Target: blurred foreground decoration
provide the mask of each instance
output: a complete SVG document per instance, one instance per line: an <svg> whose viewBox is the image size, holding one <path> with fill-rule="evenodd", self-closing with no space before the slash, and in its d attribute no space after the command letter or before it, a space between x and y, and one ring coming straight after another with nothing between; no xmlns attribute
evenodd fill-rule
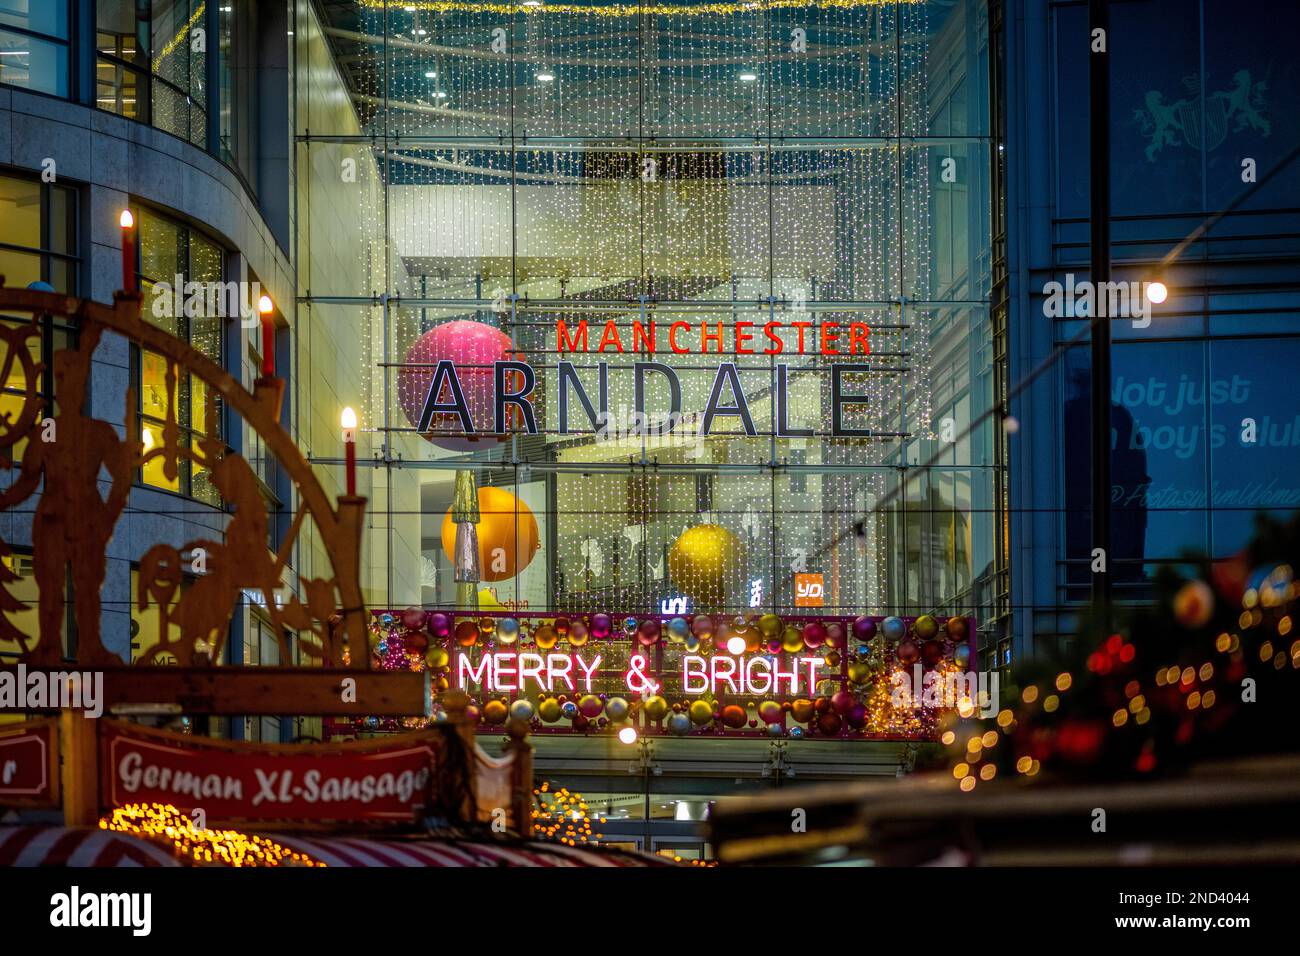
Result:
<svg viewBox="0 0 1300 956"><path fill-rule="evenodd" d="M1284 524L1261 516L1256 539L1243 553L1221 562L1187 561L1198 573L1186 578L1166 570L1157 581L1157 600L1147 607L1129 609L1115 634L1084 621L1077 660L1027 663L1015 669L1004 706L993 719L954 719L941 732L949 754L932 770L899 782L790 789L760 797L721 800L711 818L711 841L723 863L806 863L857 860L899 865L1219 865L1300 863L1300 756L1294 718L1300 647L1295 621L1300 588L1293 573L1300 556L1299 514Z"/></svg>
<svg viewBox="0 0 1300 956"><path fill-rule="evenodd" d="M952 777L966 792L1001 775L1090 780L1155 777L1178 773L1196 761L1297 751L1295 694L1300 680L1300 633L1295 628L1300 589L1293 570L1300 561L1300 513L1284 524L1261 515L1255 540L1244 552L1222 562L1188 561L1199 573L1186 579L1167 567L1156 580L1157 599L1149 606L1120 609L1120 628L1113 634L1099 631L1095 620L1084 620L1076 658L1061 662L1027 662L1016 670L993 728L988 721L957 721L942 737L950 747Z"/></svg>
<svg viewBox="0 0 1300 956"><path fill-rule="evenodd" d="M138 662L204 666L219 660L231 617L244 596L253 594L268 616L283 660L293 660L286 633L296 631L298 648L315 663L364 669L369 665L365 611L359 582L360 534L366 499L344 495L335 508L280 420L285 381L267 374L250 393L230 374L188 344L140 318L140 293L117 292L113 306L45 291L5 288L0 278L0 315L29 315L28 321L0 325L0 360L4 380L21 393L19 409L0 413L0 466L19 472L0 494L0 510L20 505L41 489L32 520L32 567L39 591L38 632L26 634L0 613L0 640L16 645L18 660L33 666L61 666L66 660L62 634L65 580L70 578L75 599L77 663L109 668L129 663L108 648L101 634L100 591L105 576L108 547L139 471L157 461L169 482L177 480L183 460L206 472L229 517L219 541L193 540L178 548L159 543L142 555L137 609L157 608L160 639ZM166 362L166 413L158 435L141 436L135 390L123 394L125 433L87 412L92 357L106 330L117 333ZM256 473L221 439L217 400L240 415L292 479L299 505L277 551L268 550L268 516ZM39 386L46 367L35 360L46 316L64 316L77 330L77 347L56 350L52 359L58 406L49 409ZM308 517L314 525L320 548L328 557L333 577L285 582L286 567ZM206 432L190 446L178 422L179 394L192 376L206 395ZM3 587L17 580L12 571L0 569L0 612L21 613L29 608ZM107 496L100 494L100 471L108 473ZM184 590L181 582L193 572L197 583ZM0 556L12 552L0 541Z"/></svg>

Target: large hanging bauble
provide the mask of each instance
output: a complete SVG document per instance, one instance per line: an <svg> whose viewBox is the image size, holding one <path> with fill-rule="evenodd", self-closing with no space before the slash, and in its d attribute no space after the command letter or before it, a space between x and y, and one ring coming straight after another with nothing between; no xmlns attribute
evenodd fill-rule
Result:
<svg viewBox="0 0 1300 956"><path fill-rule="evenodd" d="M573 701L566 701L560 706L561 717L572 720L580 715L578 704Z"/></svg>
<svg viewBox="0 0 1300 956"><path fill-rule="evenodd" d="M846 645L844 628L838 623L830 623L826 629L826 643L830 648L843 649Z"/></svg>
<svg viewBox="0 0 1300 956"><path fill-rule="evenodd" d="M964 668L969 664L971 654L969 644L965 643L955 645L953 656L955 663Z"/></svg>
<svg viewBox="0 0 1300 956"><path fill-rule="evenodd" d="M430 647L425 654L425 661L430 670L440 670L449 666L449 654L444 648L438 647Z"/></svg>
<svg viewBox="0 0 1300 956"><path fill-rule="evenodd" d="M801 698L794 701L791 708L791 715L794 720L800 723L806 723L814 717L815 713L815 709L813 701L805 698Z"/></svg>
<svg viewBox="0 0 1300 956"><path fill-rule="evenodd" d="M508 645L513 643L518 639L519 633L519 622L513 618L506 617L500 620L497 624L497 637L500 643Z"/></svg>
<svg viewBox="0 0 1300 956"><path fill-rule="evenodd" d="M942 641L934 640L926 640L921 646L921 652L922 658L925 664L932 667L937 665L943 659L945 652L945 646Z"/></svg>
<svg viewBox="0 0 1300 956"><path fill-rule="evenodd" d="M785 735L785 728L778 722L768 723L766 729L769 737L780 737Z"/></svg>
<svg viewBox="0 0 1300 956"><path fill-rule="evenodd" d="M476 525L481 580L491 582L506 580L516 575L529 565L539 548L539 532L536 518L525 503L503 488L486 486L478 489L479 521ZM454 562L456 524L449 508L441 524L441 542L448 560Z"/></svg>
<svg viewBox="0 0 1300 956"><path fill-rule="evenodd" d="M776 637L782 633L782 623L780 617L773 613L766 613L759 618L758 623L758 628L762 632L763 636L769 639Z"/></svg>
<svg viewBox="0 0 1300 956"><path fill-rule="evenodd" d="M613 624L611 617L607 614L601 613L595 613L591 619L591 636L598 640L603 640L608 639L611 635Z"/></svg>
<svg viewBox="0 0 1300 956"><path fill-rule="evenodd" d="M533 636L537 647L544 650L552 649L556 644L558 640L558 635L553 626L548 624L543 624L536 628Z"/></svg>
<svg viewBox="0 0 1300 956"><path fill-rule="evenodd" d="M494 699L486 702L483 707L482 712L483 719L488 723L494 725L498 725L504 723L507 718L509 712L506 704L499 700Z"/></svg>
<svg viewBox="0 0 1300 956"><path fill-rule="evenodd" d="M835 736L840 732L843 722L842 717L837 713L833 711L827 711L818 719L817 728L820 733L827 736Z"/></svg>
<svg viewBox="0 0 1300 956"><path fill-rule="evenodd" d="M849 726L855 729L861 729L865 727L867 723L867 714L866 707L861 703L856 703L844 717Z"/></svg>
<svg viewBox="0 0 1300 956"><path fill-rule="evenodd" d="M834 712L842 716L847 715L857 702L853 694L844 690L835 693L831 698L831 707Z"/></svg>
<svg viewBox="0 0 1300 956"><path fill-rule="evenodd" d="M591 694L583 696L578 702L578 708L581 714L589 719L593 719L599 716L604 709L605 703L598 696Z"/></svg>
<svg viewBox="0 0 1300 956"><path fill-rule="evenodd" d="M713 705L707 701L701 700L696 700L691 703L689 709L689 718L691 722L697 725L703 725L707 724L713 720Z"/></svg>
<svg viewBox="0 0 1300 956"><path fill-rule="evenodd" d="M888 640L893 641L900 641L907 633L907 626L903 620L896 616L891 616L885 618L881 623L881 631Z"/></svg>
<svg viewBox="0 0 1300 956"><path fill-rule="evenodd" d="M726 726L733 729L738 729L744 727L747 721L747 715L745 709L741 706L732 704L724 707L721 712L721 722Z"/></svg>
<svg viewBox="0 0 1300 956"><path fill-rule="evenodd" d="M674 713L669 715L666 721L666 728L668 732L675 736L685 736L689 734L692 728L692 720L684 713Z"/></svg>
<svg viewBox="0 0 1300 956"><path fill-rule="evenodd" d="M568 643L574 647L580 647L586 644L588 637L588 630L586 625L580 620L573 620L569 626L567 637Z"/></svg>
<svg viewBox="0 0 1300 956"><path fill-rule="evenodd" d="M670 710L668 702L664 697L655 695L649 698L644 702L643 709L647 718L651 720L657 720L663 718Z"/></svg>
<svg viewBox="0 0 1300 956"><path fill-rule="evenodd" d="M804 642L803 635L800 629L792 625L785 628L782 638L782 650L788 653L797 653L803 650L804 646Z"/></svg>
<svg viewBox="0 0 1300 956"><path fill-rule="evenodd" d="M959 642L965 639L967 631L966 620L961 617L952 617L946 621L945 628L950 639L955 642Z"/></svg>
<svg viewBox="0 0 1300 956"><path fill-rule="evenodd" d="M509 715L511 719L527 722L533 718L535 710L533 703L529 699L520 698L512 702L509 706Z"/></svg>
<svg viewBox="0 0 1300 956"><path fill-rule="evenodd" d="M764 723L771 724L779 723L782 719L783 713L783 709L779 703L775 701L768 700L761 703L758 708L758 713L759 717Z"/></svg>
<svg viewBox="0 0 1300 956"><path fill-rule="evenodd" d="M804 645L810 649L817 649L825 642L827 635L826 627L820 621L813 621L804 625L802 632Z"/></svg>
<svg viewBox="0 0 1300 956"><path fill-rule="evenodd" d="M415 607L407 607L401 614L401 621L403 626L409 630L416 630L422 628L425 623L425 613L422 609Z"/></svg>
<svg viewBox="0 0 1300 956"><path fill-rule="evenodd" d="M522 354L513 352L510 337L492 326L468 320L456 320L436 326L419 337L406 352L404 366L398 369L397 381L398 401L410 425L417 428L440 361L452 361L473 426L473 436L462 435L466 430L456 414L440 413L433 417L430 431L423 433L426 439L439 447L454 451L475 451L488 449L506 438L506 434L493 434L495 405L494 362L522 358ZM513 392L523 384L521 372L506 372L507 385ZM451 401L451 388L444 376L438 398L443 401ZM518 410L507 407L507 414L518 414Z"/></svg>
<svg viewBox="0 0 1300 956"><path fill-rule="evenodd" d="M708 637L713 633L714 623L711 617L706 614L696 614L691 621L691 632L699 638L704 639Z"/></svg>
<svg viewBox="0 0 1300 956"><path fill-rule="evenodd" d="M471 620L462 620L456 625L455 632L455 637L458 644L463 647L470 647L477 643L479 635L479 629L477 623Z"/></svg>
<svg viewBox="0 0 1300 956"><path fill-rule="evenodd" d="M637 627L636 632L638 642L643 646L648 647L654 646L659 640L660 634L660 625L658 621L652 618L644 621Z"/></svg>
<svg viewBox="0 0 1300 956"><path fill-rule="evenodd" d="M626 718L630 710L630 706L627 700L621 697L610 697L605 704L605 715L613 722L620 722Z"/></svg>
<svg viewBox="0 0 1300 956"><path fill-rule="evenodd" d="M451 620L444 612L433 612L427 616L426 629L430 637L439 640L444 640L449 636L451 629Z"/></svg>
<svg viewBox="0 0 1300 956"><path fill-rule="evenodd" d="M910 639L904 640L899 644L896 652L899 663L905 666L910 666L916 663L920 658L920 649L916 642Z"/></svg>
<svg viewBox="0 0 1300 956"><path fill-rule="evenodd" d="M561 706L557 700L553 698L549 698L540 702L538 706L538 715L544 722L553 723L557 721L561 718L562 712Z"/></svg>
<svg viewBox="0 0 1300 956"><path fill-rule="evenodd" d="M939 632L939 625L936 619L931 615L926 614L918 617L913 624L913 629L917 638L923 641L933 638Z"/></svg>
<svg viewBox="0 0 1300 956"><path fill-rule="evenodd" d="M668 638L675 643L684 643L691 633L690 626L684 617L674 617L669 622L667 628Z"/></svg>
<svg viewBox="0 0 1300 956"><path fill-rule="evenodd" d="M852 631L854 639L860 643L867 643L875 636L877 628L875 620L868 616L863 615L855 619L852 626Z"/></svg>
<svg viewBox="0 0 1300 956"><path fill-rule="evenodd" d="M850 682L856 685L860 685L865 683L870 679L871 673L871 668L865 661L859 660L852 660L847 667L847 675Z"/></svg>
<svg viewBox="0 0 1300 956"><path fill-rule="evenodd" d="M703 524L689 528L679 536L670 549L668 563L670 579L676 588L693 599L697 605L708 607L722 605L728 584L743 563L744 546L734 534L717 524Z"/></svg>

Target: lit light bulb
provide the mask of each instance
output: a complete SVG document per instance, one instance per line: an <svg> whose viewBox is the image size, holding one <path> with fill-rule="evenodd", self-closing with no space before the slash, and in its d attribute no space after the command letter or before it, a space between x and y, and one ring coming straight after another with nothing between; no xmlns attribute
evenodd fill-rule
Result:
<svg viewBox="0 0 1300 956"><path fill-rule="evenodd" d="M552 82L555 78L554 74L547 71L543 71L536 74L536 79L540 82Z"/></svg>
<svg viewBox="0 0 1300 956"><path fill-rule="evenodd" d="M121 228L126 229L130 229L134 227L134 218L132 212L128 209L123 209L121 213L119 221Z"/></svg>
<svg viewBox="0 0 1300 956"><path fill-rule="evenodd" d="M268 295L262 294L258 301L258 312L264 316L269 315L274 311L274 306L271 299Z"/></svg>
<svg viewBox="0 0 1300 956"><path fill-rule="evenodd" d="M631 726L624 726L618 733L618 738L620 742L626 745L630 745L636 742L638 735L636 729Z"/></svg>
<svg viewBox="0 0 1300 956"><path fill-rule="evenodd" d="M1167 286L1163 282L1155 281L1147 284L1147 297L1149 301L1154 304L1160 304L1166 301L1168 294Z"/></svg>
<svg viewBox="0 0 1300 956"><path fill-rule="evenodd" d="M347 406L342 411L340 420L342 428L346 431L356 429L358 425L358 420L356 412L351 406Z"/></svg>
<svg viewBox="0 0 1300 956"><path fill-rule="evenodd" d="M743 82L755 82L758 78L756 73L746 71L748 72L742 72L739 76L739 80Z"/></svg>
<svg viewBox="0 0 1300 956"><path fill-rule="evenodd" d="M744 638L739 636L731 636L727 642L727 649L730 654L737 655L744 653L746 646L746 642Z"/></svg>

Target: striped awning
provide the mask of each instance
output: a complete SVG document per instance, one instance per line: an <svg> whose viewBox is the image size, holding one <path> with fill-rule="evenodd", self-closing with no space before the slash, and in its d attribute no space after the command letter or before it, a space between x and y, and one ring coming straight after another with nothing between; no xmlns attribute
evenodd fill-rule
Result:
<svg viewBox="0 0 1300 956"><path fill-rule="evenodd" d="M56 826L0 826L0 867L176 867L184 865L169 851L147 840L105 830Z"/></svg>
<svg viewBox="0 0 1300 956"><path fill-rule="evenodd" d="M393 839L344 838L331 836L309 837L293 834L267 834L277 842L333 867L628 867L672 865L669 861L647 855L607 849L575 847L541 841L479 842L432 837L428 838Z"/></svg>

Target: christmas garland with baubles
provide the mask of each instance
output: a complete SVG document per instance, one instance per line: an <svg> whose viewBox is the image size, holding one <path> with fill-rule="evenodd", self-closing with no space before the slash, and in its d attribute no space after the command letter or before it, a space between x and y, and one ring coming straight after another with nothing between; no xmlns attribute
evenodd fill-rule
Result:
<svg viewBox="0 0 1300 956"><path fill-rule="evenodd" d="M1295 695L1300 674L1300 584L1293 573L1300 559L1300 515L1284 523L1261 515L1254 540L1243 552L1227 560L1188 559L1179 571L1166 567L1155 578L1155 601L1141 607L1114 606L1110 629L1094 611L1082 619L1076 653L1067 661L1029 662L1015 668L995 719L952 719L940 730L951 774L963 791L998 778L1069 779L1136 779L1175 774L1194 762L1296 750Z"/></svg>

